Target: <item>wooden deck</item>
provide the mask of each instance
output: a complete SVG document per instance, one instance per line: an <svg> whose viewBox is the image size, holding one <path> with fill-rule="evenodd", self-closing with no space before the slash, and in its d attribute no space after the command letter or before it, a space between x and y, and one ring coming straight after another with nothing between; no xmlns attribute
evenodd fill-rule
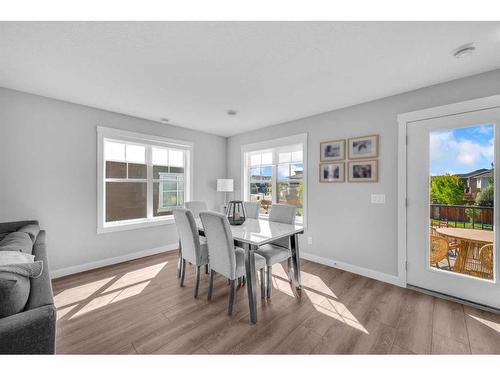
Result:
<svg viewBox="0 0 500 375"><path fill-rule="evenodd" d="M238 289L232 318L226 315L228 293L226 280L218 275L215 280L213 301L207 302L207 277L203 273L199 299L193 299L194 271L189 265L184 288L179 287L176 275L176 251L136 260L54 280L54 294L58 310L57 353L92 354L147 354L151 353L178 354L230 354L287 354L310 353L339 354L357 353L392 354L430 353L441 354L500 353L500 316L468 307L315 263L303 261L302 271L303 289L299 296L286 280L286 273L281 265L276 265L273 270L274 291L271 300L258 302L258 322L255 326L249 323L246 288Z"/></svg>

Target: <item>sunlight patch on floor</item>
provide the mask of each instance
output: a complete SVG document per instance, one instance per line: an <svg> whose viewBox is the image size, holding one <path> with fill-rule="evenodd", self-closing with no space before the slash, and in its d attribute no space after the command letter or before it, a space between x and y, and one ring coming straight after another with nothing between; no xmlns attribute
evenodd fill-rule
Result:
<svg viewBox="0 0 500 375"><path fill-rule="evenodd" d="M57 311L57 316L56 320L60 320L61 319L65 316L77 306L77 304L74 305L62 308L58 308Z"/></svg>
<svg viewBox="0 0 500 375"><path fill-rule="evenodd" d="M155 278L168 262L163 262L155 265L143 268L126 273L110 286L104 290L104 293L110 292L119 289L143 282Z"/></svg>
<svg viewBox="0 0 500 375"><path fill-rule="evenodd" d="M469 314L468 314L470 317L483 324L499 333L500 333L500 323L499 323L482 318Z"/></svg>
<svg viewBox="0 0 500 375"><path fill-rule="evenodd" d="M369 333L366 329L347 308L343 303L339 301L331 289L325 284L321 278L315 275L303 271L301 272L303 283L303 290L317 311L364 333L369 335Z"/></svg>
<svg viewBox="0 0 500 375"><path fill-rule="evenodd" d="M272 282L274 290L284 293L292 297L296 297L293 291L293 286L288 281L288 276L285 270L282 265L278 263L273 266L272 271L273 276L279 276L277 277L272 277Z"/></svg>
<svg viewBox="0 0 500 375"><path fill-rule="evenodd" d="M55 295L54 299L56 307L62 307L68 305L70 305L88 298L112 280L114 276L99 280L79 286L72 288L67 289Z"/></svg>
<svg viewBox="0 0 500 375"><path fill-rule="evenodd" d="M70 320L78 317L95 310L123 300L134 296L139 294L147 287L150 282L150 280L122 289L112 292L107 293L93 299L86 305L80 310L71 317Z"/></svg>

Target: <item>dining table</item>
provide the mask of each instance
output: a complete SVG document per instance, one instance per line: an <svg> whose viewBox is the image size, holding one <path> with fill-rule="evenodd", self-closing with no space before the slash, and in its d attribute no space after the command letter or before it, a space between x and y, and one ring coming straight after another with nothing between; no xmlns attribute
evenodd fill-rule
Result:
<svg viewBox="0 0 500 375"><path fill-rule="evenodd" d="M236 246L243 248L245 252L246 281L251 322L256 324L257 320L256 274L255 269L255 250L262 246L283 238L289 238L289 246L291 253L295 286L297 290L301 290L300 261L298 235L304 233L304 227L300 225L279 223L263 219L258 219L246 218L242 225L230 225L231 232ZM200 218L195 219L199 234L204 237L204 229Z"/></svg>
<svg viewBox="0 0 500 375"><path fill-rule="evenodd" d="M460 243L457 258L453 267L453 271L463 273L465 269L467 260L471 256L475 246L480 246L494 242L494 231L462 228L448 227L442 227L435 230L440 234L452 239L457 239Z"/></svg>

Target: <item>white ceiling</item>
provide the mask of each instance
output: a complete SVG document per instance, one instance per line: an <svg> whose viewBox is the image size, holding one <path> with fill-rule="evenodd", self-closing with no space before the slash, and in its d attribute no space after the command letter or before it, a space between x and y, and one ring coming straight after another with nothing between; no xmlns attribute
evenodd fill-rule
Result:
<svg viewBox="0 0 500 375"><path fill-rule="evenodd" d="M500 68L500 22L236 22L0 22L0 86L28 92L157 121L163 117L169 118L172 124L226 136L355 104L486 71ZM478 50L473 55L462 59L453 58L450 52L460 45L474 42ZM226 116L227 109L237 109L237 117Z"/></svg>

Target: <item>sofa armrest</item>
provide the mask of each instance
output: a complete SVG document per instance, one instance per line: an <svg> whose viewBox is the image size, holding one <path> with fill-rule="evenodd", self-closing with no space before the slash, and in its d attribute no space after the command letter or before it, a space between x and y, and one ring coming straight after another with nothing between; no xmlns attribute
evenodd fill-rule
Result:
<svg viewBox="0 0 500 375"><path fill-rule="evenodd" d="M0 319L0 354L55 354L56 321L56 309L54 305L47 305L19 313Z"/></svg>

